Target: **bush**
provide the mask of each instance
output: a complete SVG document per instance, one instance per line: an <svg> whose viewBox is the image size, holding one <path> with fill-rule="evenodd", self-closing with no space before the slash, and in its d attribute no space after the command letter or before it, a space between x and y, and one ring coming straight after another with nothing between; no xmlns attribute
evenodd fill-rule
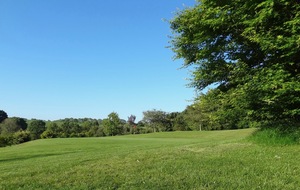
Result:
<svg viewBox="0 0 300 190"><path fill-rule="evenodd" d="M3 136L0 136L0 147L2 147L9 146L13 144L13 136L11 135L7 135Z"/></svg>
<svg viewBox="0 0 300 190"><path fill-rule="evenodd" d="M48 130L44 131L41 135L42 140L43 139L52 138L56 138L58 136L55 132Z"/></svg>
<svg viewBox="0 0 300 190"><path fill-rule="evenodd" d="M31 140L30 135L30 133L26 131L20 131L13 134L13 144L18 144L30 141Z"/></svg>
<svg viewBox="0 0 300 190"><path fill-rule="evenodd" d="M153 128L146 126L148 127L140 127L140 131L139 129L140 134L144 134L151 133L153 132Z"/></svg>

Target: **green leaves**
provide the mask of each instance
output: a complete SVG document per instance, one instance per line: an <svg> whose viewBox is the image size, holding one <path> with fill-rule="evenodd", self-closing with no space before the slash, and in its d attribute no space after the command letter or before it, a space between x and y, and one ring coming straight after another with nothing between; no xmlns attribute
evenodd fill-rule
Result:
<svg viewBox="0 0 300 190"><path fill-rule="evenodd" d="M185 60L184 67L193 66L191 86L201 90L212 84L218 84L216 92L200 96L200 104L197 100L195 105L200 105L203 118L206 114L215 115L209 119L222 126L230 120L232 127L242 121L251 119L255 121L293 121L290 123L299 123L300 114L299 113L300 103L299 99L300 63L300 5L299 1L281 0L268 0L264 1L254 0L245 1L237 0L228 1L206 0L199 0L194 7L181 11L170 22L174 35L171 42L173 50L176 54L176 58ZM215 111L207 110L207 104L214 106L214 102L210 100L214 95L220 106Z"/></svg>
<svg viewBox="0 0 300 190"><path fill-rule="evenodd" d="M6 112L2 110L0 110L0 123L6 119L7 117L8 119L8 116Z"/></svg>
<svg viewBox="0 0 300 190"><path fill-rule="evenodd" d="M32 120L29 124L27 129L29 132L31 136L31 139L39 139L41 134L46 130L45 125L47 124L42 120Z"/></svg>
<svg viewBox="0 0 300 190"><path fill-rule="evenodd" d="M106 136L113 136L118 134L122 134L122 127L120 126L121 122L119 117L117 113L115 112L113 112L108 115L108 118L104 119L103 119L102 123L103 127L103 131Z"/></svg>

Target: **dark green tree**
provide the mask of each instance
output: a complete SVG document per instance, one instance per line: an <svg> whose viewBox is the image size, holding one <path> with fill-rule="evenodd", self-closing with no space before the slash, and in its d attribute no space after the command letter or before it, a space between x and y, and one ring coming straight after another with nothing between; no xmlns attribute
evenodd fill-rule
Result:
<svg viewBox="0 0 300 190"><path fill-rule="evenodd" d="M26 130L28 125L26 121L26 119L17 117L13 117L9 118L12 119L16 124L17 125L18 125L20 129L25 130Z"/></svg>
<svg viewBox="0 0 300 190"><path fill-rule="evenodd" d="M117 113L115 112L113 112L108 115L108 118L104 119L103 119L102 123L103 129L104 134L107 136L113 136L118 134L122 134L123 132L123 127L121 125L121 121Z"/></svg>
<svg viewBox="0 0 300 190"><path fill-rule="evenodd" d="M86 134L86 136L91 137L101 137L105 136L104 132L103 131L103 127L97 126L92 126Z"/></svg>
<svg viewBox="0 0 300 190"><path fill-rule="evenodd" d="M0 133L3 134L12 134L19 131L24 130L27 128L27 124L25 119L16 117L11 117L13 118L8 118L3 121L0 125Z"/></svg>
<svg viewBox="0 0 300 190"><path fill-rule="evenodd" d="M187 124L187 123L184 118L184 114L182 113L177 112L173 112L169 114L168 113L168 117L170 124L170 125L172 128L172 130L179 131L185 131L190 130Z"/></svg>
<svg viewBox="0 0 300 190"><path fill-rule="evenodd" d="M30 133L32 139L39 139L41 134L46 130L46 126L45 128L46 123L42 120L37 120L36 119L32 120L29 124L29 125L27 129Z"/></svg>
<svg viewBox="0 0 300 190"><path fill-rule="evenodd" d="M46 130L41 134L41 138L55 138L61 136L62 130L62 128L55 122L47 122L46 125Z"/></svg>
<svg viewBox="0 0 300 190"><path fill-rule="evenodd" d="M18 144L30 141L31 140L30 133L27 131L19 131L13 134L13 144Z"/></svg>
<svg viewBox="0 0 300 190"><path fill-rule="evenodd" d="M63 135L63 137L79 137L81 132L82 132L82 127L79 125L78 120L74 119L65 119L62 124L61 126Z"/></svg>
<svg viewBox="0 0 300 190"><path fill-rule="evenodd" d="M8 116L6 112L2 110L0 110L0 123L3 122L7 117L8 119Z"/></svg>
<svg viewBox="0 0 300 190"><path fill-rule="evenodd" d="M154 109L155 110L151 110L145 111L143 113L143 117L142 121L147 125L151 127L153 130L153 132L162 131L171 131L172 129L172 127L167 113L163 111Z"/></svg>
<svg viewBox="0 0 300 190"><path fill-rule="evenodd" d="M224 112L219 115L224 120L220 124L235 117L240 109L245 111L240 117L263 123L284 123L284 126L299 124L300 112L300 32L300 4L298 0L272 0L264 1L254 0L246 1L234 0L230 1L208 0L198 0L195 6L178 12L175 17L170 23L174 34L171 41L171 47L178 59L184 59L184 67L193 66L192 81L191 85L200 91L213 83L223 93L220 99L220 110L232 112L228 114ZM241 94L245 102L239 104L240 99L234 94ZM225 98L230 98L226 103ZM240 123L239 120L233 123Z"/></svg>

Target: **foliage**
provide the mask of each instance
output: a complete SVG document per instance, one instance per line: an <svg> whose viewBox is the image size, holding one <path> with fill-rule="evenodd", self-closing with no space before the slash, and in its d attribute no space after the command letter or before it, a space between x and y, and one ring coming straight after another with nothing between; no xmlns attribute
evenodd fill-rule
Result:
<svg viewBox="0 0 300 190"><path fill-rule="evenodd" d="M0 147L3 147L22 143L27 142L31 140L30 133L26 131L19 131L17 132L12 134L8 134L0 135Z"/></svg>
<svg viewBox="0 0 300 190"><path fill-rule="evenodd" d="M6 135L7 134L12 134L21 130L25 130L27 128L27 124L25 119L16 117L11 117L13 118L8 118L3 121L0 125L0 134Z"/></svg>
<svg viewBox="0 0 300 190"><path fill-rule="evenodd" d="M88 135L86 136L93 137L101 137L105 136L105 134L103 130L103 127L95 126L93 126L88 133Z"/></svg>
<svg viewBox="0 0 300 190"><path fill-rule="evenodd" d="M135 115L131 115L130 118L129 116L127 121L129 124L133 124L134 125L135 124L136 116Z"/></svg>
<svg viewBox="0 0 300 190"><path fill-rule="evenodd" d="M285 70L282 65L277 64L272 66L269 68L264 68L254 76L252 80L247 83L244 87L246 94L247 98L252 100L249 108L256 111L251 113L252 118L257 121L264 121L273 123L285 123L287 128L289 126L291 127L297 125L300 121L300 82L300 78L292 77L290 73ZM256 84L260 83L260 85Z"/></svg>
<svg viewBox="0 0 300 190"><path fill-rule="evenodd" d="M103 129L104 134L107 136L113 136L118 134L122 134L123 130L123 127L121 126L121 122L119 117L117 113L115 112L113 112L108 115L108 118L104 119L103 119L102 123Z"/></svg>
<svg viewBox="0 0 300 190"><path fill-rule="evenodd" d="M275 0L264 1L252 0L247 2L236 0L231 1L199 0L195 6L178 12L174 19L169 22L174 33L171 43L172 49L176 54L176 58L181 58L185 60L184 67L193 66L192 86L199 90L201 90L210 85L216 85L215 98L210 94L199 98L204 102L201 106L203 122L208 119L207 123L217 123L216 128L238 128L250 126L258 123L262 124L268 122L284 128L297 125L300 117L300 74L300 5L298 1L283 0L279 1ZM214 108L219 106L215 111L211 111L205 106L205 101L211 102ZM210 101L213 97L218 101L218 106ZM278 125L278 123L287 123L287 125Z"/></svg>
<svg viewBox="0 0 300 190"><path fill-rule="evenodd" d="M193 130L209 130L222 129L217 117L216 111L220 109L220 101L217 96L216 91L211 91L206 95L208 96L200 96L198 100L192 105L187 107L187 108L184 113L184 116L187 122L189 127Z"/></svg>
<svg viewBox="0 0 300 190"><path fill-rule="evenodd" d="M64 138L71 137L89 137L100 136L104 136L103 132L101 132L102 130L99 125L102 121L102 120L93 119L89 118L77 118L79 119L71 118L67 118L63 119L49 122L47 122L46 126L46 130L43 134L43 138L53 138L60 137Z"/></svg>
<svg viewBox="0 0 300 190"><path fill-rule="evenodd" d="M66 119L66 121L65 119L61 125L62 132L62 136L64 137L79 137L81 132L82 132L82 128L78 123L78 122Z"/></svg>
<svg viewBox="0 0 300 190"><path fill-rule="evenodd" d="M42 120L35 120L35 119L30 122L27 130L30 132L31 138L31 139L35 140L33 139L38 139L42 136L40 136L46 129L45 125L47 124Z"/></svg>
<svg viewBox="0 0 300 190"><path fill-rule="evenodd" d="M8 116L6 112L2 110L0 110L0 123L3 122L7 117L8 119Z"/></svg>
<svg viewBox="0 0 300 190"><path fill-rule="evenodd" d="M124 134L138 134L139 132L138 127L137 129L137 124L135 123L136 117L135 115L130 115L132 116L128 117L127 123L124 126Z"/></svg>
<svg viewBox="0 0 300 190"><path fill-rule="evenodd" d="M55 138L59 136L55 133L56 132L49 130L44 131L41 135L41 138L44 139L51 138Z"/></svg>
<svg viewBox="0 0 300 190"><path fill-rule="evenodd" d="M13 135L9 134L11 135L0 135L0 147L4 147L10 145L14 144L13 143Z"/></svg>
<svg viewBox="0 0 300 190"><path fill-rule="evenodd" d="M170 124L171 124L172 130L177 131L185 131L189 130L189 128L186 121L185 120L183 114L178 112L171 112L173 113L169 113L168 116Z"/></svg>
<svg viewBox="0 0 300 190"><path fill-rule="evenodd" d="M11 117L10 119L14 120L16 124L20 127L21 130L26 130L28 125L26 121L26 119L17 117Z"/></svg>
<svg viewBox="0 0 300 190"><path fill-rule="evenodd" d="M46 130L41 134L41 138L55 138L60 136L60 135L63 131L61 127L55 122L47 122L46 125Z"/></svg>
<svg viewBox="0 0 300 190"><path fill-rule="evenodd" d="M13 134L13 144L18 144L30 141L31 139L30 133L27 131L19 131Z"/></svg>
<svg viewBox="0 0 300 190"><path fill-rule="evenodd" d="M157 110L153 109L155 110L150 110L143 112L143 117L142 121L147 125L151 127L153 130L153 132L162 131L170 131L172 130L172 126L171 126L168 118L168 114L166 112L159 110Z"/></svg>
<svg viewBox="0 0 300 190"><path fill-rule="evenodd" d="M230 89L225 93L218 89L213 89L206 94L199 97L196 102L193 106L197 108L200 115L200 123L202 123L203 128L207 130L224 129L230 129L245 128L249 127L248 121L249 123L247 104L244 94L237 89Z"/></svg>

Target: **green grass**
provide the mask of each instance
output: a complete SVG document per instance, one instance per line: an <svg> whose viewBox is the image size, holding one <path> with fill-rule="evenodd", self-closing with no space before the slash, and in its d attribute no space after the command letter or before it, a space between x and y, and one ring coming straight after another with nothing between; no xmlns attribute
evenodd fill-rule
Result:
<svg viewBox="0 0 300 190"><path fill-rule="evenodd" d="M177 132L97 138L51 139L34 141L16 146L0 148L0 189L127 189L215 189L299 189L300 185L300 145L280 146L272 146L257 144L248 140L248 136L253 133L254 129L243 129L245 130L199 132Z"/></svg>
<svg viewBox="0 0 300 190"><path fill-rule="evenodd" d="M257 130L254 135L250 136L249 139L250 139L254 142L261 144L272 145L270 146L277 145L287 145L300 144L300 130L295 130L286 132L278 130L279 129L260 129L262 130Z"/></svg>

